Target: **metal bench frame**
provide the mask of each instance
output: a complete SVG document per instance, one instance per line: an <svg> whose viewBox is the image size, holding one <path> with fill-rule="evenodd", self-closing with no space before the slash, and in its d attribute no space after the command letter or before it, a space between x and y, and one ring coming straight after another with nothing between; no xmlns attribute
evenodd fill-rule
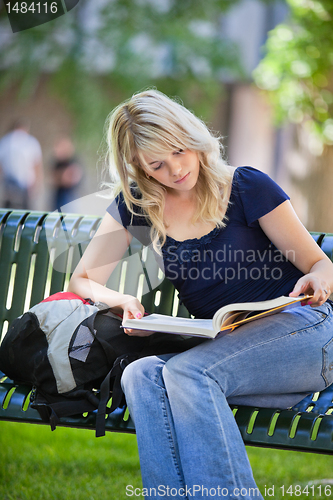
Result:
<svg viewBox="0 0 333 500"><path fill-rule="evenodd" d="M92 216L70 215L42 212L11 211L0 209L0 330L2 337L11 322L24 311L41 301L47 296L64 289L76 264L99 225L101 218ZM333 455L333 385L322 392L309 395L296 410L283 410L237 406L232 406L234 414L245 444L255 446L321 453ZM159 270L154 258L134 240L131 244L129 252L115 270L107 286L139 297L147 311L188 316L187 310L178 304L174 288L169 281L159 276ZM30 386L17 386L0 372L0 420L43 424L38 412L30 407L29 402ZM135 433L135 427L125 407L112 412L106 420L106 429L110 431ZM62 418L60 425L68 427L93 429L95 425L95 412L71 418ZM332 260L333 244L333 234L312 233L313 237L328 256ZM143 286L145 272L154 279L153 291L147 293Z"/></svg>

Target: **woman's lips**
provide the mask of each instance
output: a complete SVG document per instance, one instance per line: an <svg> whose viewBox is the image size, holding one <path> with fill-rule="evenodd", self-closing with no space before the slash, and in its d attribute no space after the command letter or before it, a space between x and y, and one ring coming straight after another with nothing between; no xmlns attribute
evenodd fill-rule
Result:
<svg viewBox="0 0 333 500"><path fill-rule="evenodd" d="M190 174L191 173L187 173L185 176L180 179L174 182L177 183L181 183L185 181L188 177Z"/></svg>

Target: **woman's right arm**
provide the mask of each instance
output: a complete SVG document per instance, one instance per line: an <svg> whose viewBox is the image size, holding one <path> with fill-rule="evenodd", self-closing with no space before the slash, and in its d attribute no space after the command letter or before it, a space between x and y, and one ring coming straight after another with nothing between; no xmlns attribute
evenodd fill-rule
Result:
<svg viewBox="0 0 333 500"><path fill-rule="evenodd" d="M89 298L94 302L103 302L110 306L116 313L124 315L127 318L142 317L144 313L144 308L140 302L136 297L118 292L105 287L107 281L128 247L132 238L129 232L108 213L106 213L96 233L89 244L73 274L69 282L68 291L76 294L84 298Z"/></svg>

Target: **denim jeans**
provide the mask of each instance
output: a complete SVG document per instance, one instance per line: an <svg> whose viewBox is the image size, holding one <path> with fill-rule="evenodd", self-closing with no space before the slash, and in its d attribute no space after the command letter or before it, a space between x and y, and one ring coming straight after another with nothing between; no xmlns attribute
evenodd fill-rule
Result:
<svg viewBox="0 0 333 500"><path fill-rule="evenodd" d="M297 307L247 324L228 334L220 334L215 340L208 340L184 353L146 357L127 365L122 377L122 383L130 413L135 422L144 492L147 498L169 497L174 499L235 498L253 499L262 497L255 483L242 438L228 403L265 407L288 408L300 401L309 393L322 390L333 382L333 315L331 303L327 302L316 309L309 306Z"/></svg>

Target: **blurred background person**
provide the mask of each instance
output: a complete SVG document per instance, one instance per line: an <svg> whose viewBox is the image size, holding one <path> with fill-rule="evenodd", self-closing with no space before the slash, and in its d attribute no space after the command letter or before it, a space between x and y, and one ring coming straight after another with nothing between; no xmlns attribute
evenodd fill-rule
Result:
<svg viewBox="0 0 333 500"><path fill-rule="evenodd" d="M75 154L75 149L70 137L61 137L55 142L53 151L54 157L52 163L52 181L54 189L54 197L53 210L61 210L61 207L75 200L78 195L78 189L83 177L83 169L78 159Z"/></svg>
<svg viewBox="0 0 333 500"><path fill-rule="evenodd" d="M44 175L43 174L42 151L38 140L29 133L30 125L26 120L20 118L14 122L9 132L0 139L0 168L3 187L3 208L26 209L31 209L31 203L34 198L39 195L43 182Z"/></svg>

